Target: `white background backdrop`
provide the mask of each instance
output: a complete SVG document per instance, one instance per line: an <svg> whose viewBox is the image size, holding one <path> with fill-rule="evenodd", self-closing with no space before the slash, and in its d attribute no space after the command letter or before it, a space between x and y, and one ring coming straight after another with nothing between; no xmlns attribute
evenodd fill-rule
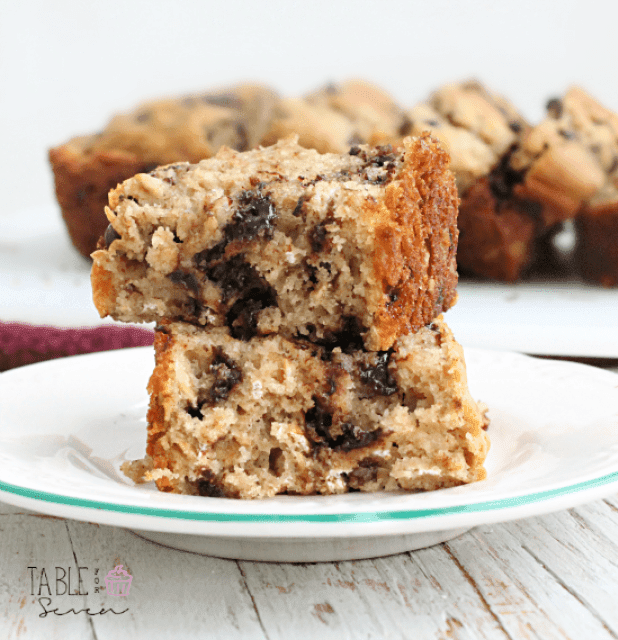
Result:
<svg viewBox="0 0 618 640"><path fill-rule="evenodd" d="M47 149L77 134L92 132L102 128L113 112L132 108L140 100L211 88L243 80L262 81L289 95L301 94L324 83L354 76L369 79L390 90L399 101L411 106L443 82L475 76L512 99L528 118L539 119L548 96L563 92L569 84L580 83L609 107L618 109L618 2L595 0L585 2L534 0L503 2L484 0L434 0L427 2L345 0L229 0L214 2L203 0L107 0L96 3L83 0L0 0L0 215L53 202L53 185L46 158Z"/></svg>

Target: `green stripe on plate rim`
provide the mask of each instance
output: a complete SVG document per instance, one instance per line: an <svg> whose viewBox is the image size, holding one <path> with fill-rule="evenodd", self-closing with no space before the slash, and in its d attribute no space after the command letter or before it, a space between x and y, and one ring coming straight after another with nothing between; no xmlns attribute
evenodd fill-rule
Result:
<svg viewBox="0 0 618 640"><path fill-rule="evenodd" d="M50 503L136 515L214 522L255 522L278 523L293 522L340 523L344 522L365 523L398 520L416 519L457 514L484 512L519 507L618 482L618 471L598 478L564 487L503 499L477 503L438 508L375 512L362 512L331 514L262 514L205 512L199 512L160 508L142 507L102 502L87 499L70 497L21 487L0 481L0 491Z"/></svg>

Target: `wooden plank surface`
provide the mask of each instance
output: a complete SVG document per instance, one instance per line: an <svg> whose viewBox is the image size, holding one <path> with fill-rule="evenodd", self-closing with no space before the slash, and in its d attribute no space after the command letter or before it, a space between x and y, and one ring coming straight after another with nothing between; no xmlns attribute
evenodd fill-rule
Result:
<svg viewBox="0 0 618 640"><path fill-rule="evenodd" d="M573 640L618 638L618 496L571 510L491 527L480 527L443 545L391 557L353 562L295 565L241 562L205 557L156 545L122 529L45 517L0 503L0 639L34 638L102 640L125 638L232 638L265 639L328 638L501 639L556 638ZM52 595L53 605L61 613L73 608L77 613L42 615L39 597L40 581L32 580L28 567L46 568L50 589L54 591L55 567L72 570L74 595ZM124 599L93 591L94 570L105 573L120 563L134 576L130 594ZM96 613L102 609L129 610L120 614L87 615L83 609ZM79 566L85 579L80 591L74 578Z"/></svg>

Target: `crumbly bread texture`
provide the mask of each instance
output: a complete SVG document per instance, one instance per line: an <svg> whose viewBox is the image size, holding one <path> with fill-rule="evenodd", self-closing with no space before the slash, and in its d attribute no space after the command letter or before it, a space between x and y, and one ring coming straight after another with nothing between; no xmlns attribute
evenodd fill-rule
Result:
<svg viewBox="0 0 618 640"><path fill-rule="evenodd" d="M195 165L175 164L133 177L110 193L109 224L101 249L93 254L92 283L95 303L100 315L134 323L176 319L210 327L227 326L237 339L276 333L289 338L302 337L326 345L337 342L342 334L371 351L388 350L400 335L420 329L456 301L457 196L454 180L448 168L448 156L429 135L405 139L402 148L394 152L390 147L355 147L344 155L322 154L302 148L291 138L270 147L241 153L224 148L215 157Z"/></svg>
<svg viewBox="0 0 618 640"><path fill-rule="evenodd" d="M259 498L282 494L333 494L356 490L430 490L472 482L485 478L484 461L489 447L484 414L469 394L462 351L441 317L428 326L397 340L389 351L371 353L346 347L329 349L300 340L291 341L278 336L255 337L246 343L232 338L226 328L206 330L180 322L159 326L155 338L156 366L149 384L150 399L147 453L146 459L124 464L124 472L135 480L154 480L161 491L216 497Z"/></svg>
<svg viewBox="0 0 618 640"><path fill-rule="evenodd" d="M271 119L279 99L275 91L259 85L245 84L206 93L149 102L140 105L132 111L114 116L99 134L77 137L49 151L49 159L54 174L56 194L68 232L74 245L82 255L89 257L108 224L104 212L108 192L119 183L137 173L150 171L157 166L177 161L195 162L212 156L223 145L239 150L253 148L259 143L269 128Z"/></svg>

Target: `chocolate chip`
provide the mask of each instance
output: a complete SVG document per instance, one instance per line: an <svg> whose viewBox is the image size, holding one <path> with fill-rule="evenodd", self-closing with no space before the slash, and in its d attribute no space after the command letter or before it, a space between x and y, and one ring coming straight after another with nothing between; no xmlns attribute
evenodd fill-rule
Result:
<svg viewBox="0 0 618 640"><path fill-rule="evenodd" d="M314 286L310 288L312 292L313 291L318 283L317 270L317 269L314 265L308 264L307 263L308 278L309 282Z"/></svg>
<svg viewBox="0 0 618 640"><path fill-rule="evenodd" d="M244 106L242 102L234 93L224 92L225 93L213 94L202 94L199 98L202 102L210 105L235 109L240 109Z"/></svg>
<svg viewBox="0 0 618 640"><path fill-rule="evenodd" d="M608 173L610 174L614 172L618 167L618 156L614 156L611 164L608 169Z"/></svg>
<svg viewBox="0 0 618 640"><path fill-rule="evenodd" d="M332 425L332 415L320 405L318 398L314 396L314 406L307 411L305 415L305 431L309 440L317 444L327 442L330 437L329 429Z"/></svg>
<svg viewBox="0 0 618 640"><path fill-rule="evenodd" d="M362 325L358 318L354 316L345 316L342 320L342 325L340 329L336 331L326 331L323 338L318 338L314 325L307 325L307 329L309 333L308 337L310 341L331 351L338 346L345 353L349 353L355 351L363 350L364 344L362 335L363 329Z"/></svg>
<svg viewBox="0 0 618 640"><path fill-rule="evenodd" d="M198 480L197 485L197 491L200 496L207 497L224 498L226 495L222 488L216 481L216 476L209 470L203 472L203 477Z"/></svg>
<svg viewBox="0 0 618 640"><path fill-rule="evenodd" d="M424 124L427 124L428 126L435 127L439 127L440 125L440 123L436 120L434 119L424 120Z"/></svg>
<svg viewBox="0 0 618 640"><path fill-rule="evenodd" d="M230 330L233 337L244 340L249 340L257 331L257 314L263 309L277 304L276 294L274 290L252 265L246 262L242 254L235 256L229 260L221 262L210 262L211 256L220 254L216 247L196 255L194 259L197 265L216 286L221 290L222 304L235 300L226 313L226 323Z"/></svg>
<svg viewBox="0 0 618 640"><path fill-rule="evenodd" d="M330 432L333 428L333 419L331 413L322 406L318 398L314 397L314 406L305 413L305 432L309 440L316 446L325 446L334 450L346 452L355 449L367 446L379 438L382 433L381 428L374 431L364 431L357 426L347 422L338 425L334 434Z"/></svg>
<svg viewBox="0 0 618 640"><path fill-rule="evenodd" d="M442 346L442 334L440 328L437 324L432 322L428 326L430 330L436 334L436 339L438 346Z"/></svg>
<svg viewBox="0 0 618 640"><path fill-rule="evenodd" d="M356 145L363 144L364 142L363 138L356 132L354 132L347 141L347 145L355 146Z"/></svg>
<svg viewBox="0 0 618 640"><path fill-rule="evenodd" d="M388 305L392 304L398 300L401 292L399 288L397 287L392 287L387 291L387 295L389 299L388 304L387 302Z"/></svg>
<svg viewBox="0 0 618 640"><path fill-rule="evenodd" d="M239 151L246 151L249 146L248 137L248 133L246 127L243 122L238 122L236 126L236 132L238 137L238 141L235 148Z"/></svg>
<svg viewBox="0 0 618 640"><path fill-rule="evenodd" d="M307 196L303 195L301 196L300 196L295 207L293 211L293 216L298 217L302 215L302 212L304 204L307 200ZM299 178L300 180L300 175Z"/></svg>
<svg viewBox="0 0 618 640"><path fill-rule="evenodd" d="M350 472L348 476L348 483L350 487L357 489L368 483L377 481L380 464L380 460L374 457L369 457L360 461L357 467Z"/></svg>
<svg viewBox="0 0 618 640"><path fill-rule="evenodd" d="M220 289L222 293L222 298L224 302L238 296L242 297L246 297L248 291L256 289L267 289L269 286L253 266L246 262L243 255L240 254L228 260L214 264L215 265L203 269L208 278L214 282Z"/></svg>
<svg viewBox="0 0 618 640"><path fill-rule="evenodd" d="M365 447L371 444L380 438L383 431L379 428L373 431L364 431L357 426L345 422L342 426L343 433L337 437L328 445L333 449L346 452L356 449Z"/></svg>
<svg viewBox="0 0 618 640"><path fill-rule="evenodd" d="M372 162L376 167L381 167L390 162L394 162L396 156L391 153L379 153L373 157Z"/></svg>
<svg viewBox="0 0 618 640"><path fill-rule="evenodd" d="M200 285L195 275L192 273L181 270L176 270L168 275L169 280L175 284L179 284L183 286L188 290L196 294L200 291Z"/></svg>
<svg viewBox="0 0 618 640"><path fill-rule="evenodd" d="M520 122L516 121L512 121L510 122L509 123L509 128L515 133L520 133L522 130L522 126Z"/></svg>
<svg viewBox="0 0 618 640"><path fill-rule="evenodd" d="M405 115L398 129L398 136L407 136L412 132L413 124L412 120Z"/></svg>
<svg viewBox="0 0 618 640"><path fill-rule="evenodd" d="M276 296L272 289L256 289L248 292L246 298L242 298L232 305L226 316L226 323L230 330L231 335L236 339L247 341L254 337L257 333L258 314L263 309L270 306L276 306Z"/></svg>
<svg viewBox="0 0 618 640"><path fill-rule="evenodd" d="M369 358L367 362L363 363L360 368L360 379L365 387L365 393L364 397L385 396L390 396L398 391L397 383L391 376L388 367L391 351L379 352Z"/></svg>
<svg viewBox="0 0 618 640"><path fill-rule="evenodd" d="M109 224L104 234L104 238L105 248L108 249L112 243L114 241L121 238L121 235L115 230L111 224Z"/></svg>
<svg viewBox="0 0 618 640"><path fill-rule="evenodd" d="M223 230L223 240L213 247L198 253L194 256L194 260L199 269L204 269L212 262L222 258L228 244L236 240L247 241L254 239L257 235L261 235L265 238L270 239L274 231L274 222L277 216L274 206L269 196L260 193L261 183L255 191L244 191L238 199L240 206L233 215L231 220Z"/></svg>
<svg viewBox="0 0 618 640"><path fill-rule="evenodd" d="M562 115L563 111L563 105L561 100L557 98L551 98L546 104L546 109L549 116L555 119L559 119Z"/></svg>
<svg viewBox="0 0 618 640"><path fill-rule="evenodd" d="M572 140L576 138L576 134L573 131L561 129L558 132L561 136L568 140Z"/></svg>
<svg viewBox="0 0 618 640"><path fill-rule="evenodd" d="M152 116L152 112L148 110L149 111L143 111L139 112L136 116L136 121L140 123L144 123L150 120Z"/></svg>
<svg viewBox="0 0 618 640"><path fill-rule="evenodd" d="M514 186L523 180L523 172L514 170L510 165L510 157L511 153L507 153L501 159L497 166L493 169L489 175L489 186L494 197L499 200L505 200L510 198L512 194Z"/></svg>
<svg viewBox="0 0 618 640"><path fill-rule="evenodd" d="M230 224L226 226L225 234L228 241L237 240L246 241L254 239L260 233L266 238L271 238L274 231L274 222L277 216L273 203L268 195L264 195L258 190L253 191L244 191L239 198L240 207L234 213Z"/></svg>
<svg viewBox="0 0 618 640"><path fill-rule="evenodd" d="M193 322L201 316L204 309L203 305L196 299L192 297L188 297L184 304L185 310L184 319L189 322Z"/></svg>
<svg viewBox="0 0 618 640"><path fill-rule="evenodd" d="M327 232L326 226L334 223L334 218L329 217L316 225L309 233L309 239L311 246L313 252L318 253L322 250L326 241Z"/></svg>
<svg viewBox="0 0 618 640"><path fill-rule="evenodd" d="M223 258L227 244L227 240L223 240L213 247L202 251L196 254L193 259L197 268L201 270L205 270L213 263Z"/></svg>
<svg viewBox="0 0 618 640"><path fill-rule="evenodd" d="M205 403L199 403L196 407L192 406L188 406L186 409L186 413L187 413L192 417L196 418L201 419L203 414L201 410L204 404Z"/></svg>
<svg viewBox="0 0 618 640"><path fill-rule="evenodd" d="M214 356L209 368L210 372L214 374L214 381L208 393L209 399L213 402L217 402L227 399L231 391L235 385L242 381L242 372L238 365L230 358L225 354L221 348L214 349Z"/></svg>
<svg viewBox="0 0 618 640"><path fill-rule="evenodd" d="M349 151L349 155L354 156L358 156L361 152L361 148L358 146L352 146Z"/></svg>

